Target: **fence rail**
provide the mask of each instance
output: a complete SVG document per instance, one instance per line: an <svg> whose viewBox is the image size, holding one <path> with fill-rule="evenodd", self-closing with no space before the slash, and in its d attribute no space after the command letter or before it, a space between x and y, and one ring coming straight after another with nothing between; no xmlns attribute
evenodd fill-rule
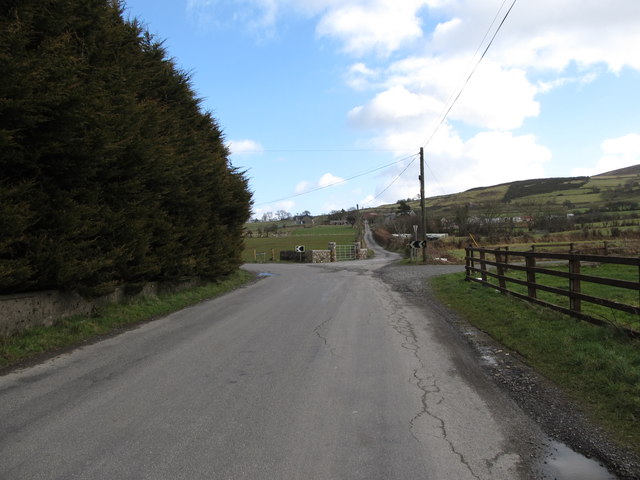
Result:
<svg viewBox="0 0 640 480"><path fill-rule="evenodd" d="M583 302L602 306L636 316L640 316L640 258L568 253L559 253L536 251L513 251L506 248L489 249L469 246L466 250L466 280L475 282L498 289L500 291L598 325L610 324L612 323L583 312ZM581 273L583 264L611 264L637 267L637 281L633 281L595 276ZM589 283L609 286L638 292L638 301L635 306L583 293L582 286ZM568 307L549 302L538 298L539 290L568 298ZM539 283L538 275L547 275L569 280L564 288ZM549 268L546 264L541 265L537 261L552 262L568 266L568 271L560 271ZM507 274L510 270L524 272L526 276L526 281ZM527 293L523 294L513 290L509 284L514 284L526 287ZM636 336L640 334L640 330L623 326L618 327Z"/></svg>

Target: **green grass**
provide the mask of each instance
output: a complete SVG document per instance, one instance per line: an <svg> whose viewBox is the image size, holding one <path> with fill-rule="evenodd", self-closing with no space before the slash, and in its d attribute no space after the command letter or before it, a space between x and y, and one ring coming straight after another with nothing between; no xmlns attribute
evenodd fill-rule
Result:
<svg viewBox="0 0 640 480"><path fill-rule="evenodd" d="M560 386L578 403L592 420L605 428L621 443L640 453L640 431L637 427L640 420L640 340L629 338L613 328L595 326L499 293L494 289L464 281L464 273L435 277L431 282L435 292L443 302L459 312L473 324L507 347L519 353L527 363Z"/></svg>
<svg viewBox="0 0 640 480"><path fill-rule="evenodd" d="M581 282L581 292L584 294L633 306L639 306L638 292L633 290L587 282ZM584 314L618 325L624 326L640 330L640 318L636 315L583 301L581 305ZM581 273L585 275L636 282L638 282L638 268L634 266L622 265L603 264L596 266L586 266L581 269ZM569 291L569 279L545 274L536 274L536 283ZM569 308L569 298L561 295L538 290L537 298L543 301L567 308ZM508 289L521 294L527 295L527 287L510 282L506 282ZM505 275L511 278L526 280L526 272L510 270ZM550 270L568 272L568 266L546 267ZM497 278L487 278L493 284L497 284Z"/></svg>
<svg viewBox="0 0 640 480"><path fill-rule="evenodd" d="M50 326L37 326L12 335L0 335L0 367L14 364L40 354L66 348L111 332L117 329L159 317L222 294L241 286L254 277L244 270L240 270L218 283L211 283L176 293L138 299L126 304L113 304L102 307L93 316L77 316L61 319Z"/></svg>
<svg viewBox="0 0 640 480"><path fill-rule="evenodd" d="M310 237L325 236L329 235L344 238L353 238L357 232L351 225L337 226L332 226L328 225L326 226L317 226L309 228L304 228L293 231L293 235L297 237Z"/></svg>
<svg viewBox="0 0 640 480"><path fill-rule="evenodd" d="M338 244L352 244L356 239L358 231L350 226L316 226L311 228L298 228L292 231L290 235L284 236L273 236L261 238L245 238L245 248L243 254L243 260L246 262L254 262L255 258L254 253L264 252L265 261L270 261L273 252L276 260L279 259L279 251L294 250L297 245L304 245L305 250L327 250L329 242L335 242Z"/></svg>

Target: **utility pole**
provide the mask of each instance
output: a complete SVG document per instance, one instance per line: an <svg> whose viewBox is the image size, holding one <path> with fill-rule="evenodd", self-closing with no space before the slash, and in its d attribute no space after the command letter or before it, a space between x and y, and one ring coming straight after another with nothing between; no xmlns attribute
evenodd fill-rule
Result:
<svg viewBox="0 0 640 480"><path fill-rule="evenodd" d="M427 236L426 226L427 224L426 220L425 201L425 185L424 162L424 156L423 147L420 147L420 177L419 175L420 183L421 206L422 222L422 229L423 239L425 242L423 249L423 263L427 265L427 248L426 244Z"/></svg>

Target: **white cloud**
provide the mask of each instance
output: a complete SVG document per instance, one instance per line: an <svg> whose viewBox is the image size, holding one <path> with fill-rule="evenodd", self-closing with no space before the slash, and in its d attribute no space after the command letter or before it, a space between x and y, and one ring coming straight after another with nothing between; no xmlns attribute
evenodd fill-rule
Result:
<svg viewBox="0 0 640 480"><path fill-rule="evenodd" d="M330 173L325 173L318 181L318 187L327 187L332 185L341 183L345 181L346 180L342 178L334 175Z"/></svg>
<svg viewBox="0 0 640 480"><path fill-rule="evenodd" d="M292 213L296 204L295 202L286 200L263 205L262 205L253 209L252 212L252 217L261 219L263 215L269 213L274 214L279 211L282 210Z"/></svg>
<svg viewBox="0 0 640 480"><path fill-rule="evenodd" d="M439 59L411 57L392 64L384 73L385 88L366 104L354 107L347 115L353 125L363 128L412 128L419 123L422 127L430 125L432 130L462 87L462 81L469 73L464 71L468 63L460 58ZM493 62L487 61L482 64L464 90L449 114L449 119L480 128L511 129L520 127L526 118L539 115L540 105L534 98L539 89L528 80L523 70L514 68L506 69ZM423 138L428 136L425 130Z"/></svg>
<svg viewBox="0 0 640 480"><path fill-rule="evenodd" d="M349 119L351 123L360 127L394 127L398 128L402 124L410 125L424 117L435 117L442 109L442 103L430 96L409 91L404 86L398 85L390 88L378 94L369 104L353 108L348 114Z"/></svg>
<svg viewBox="0 0 640 480"><path fill-rule="evenodd" d="M371 69L361 62L359 62L352 65L345 76L345 81L347 85L355 90L364 90L373 86L372 82L377 78L380 72L376 70Z"/></svg>
<svg viewBox="0 0 640 480"><path fill-rule="evenodd" d="M585 85L590 83L596 80L597 74L593 72L583 75L575 77L560 77L553 79L549 81L542 81L538 82L537 87L537 91L540 93L546 93L556 88L559 88L569 84L575 83L581 85Z"/></svg>
<svg viewBox="0 0 640 480"><path fill-rule="evenodd" d="M488 186L523 179L544 177L544 166L551 158L551 151L538 143L533 135L514 135L509 132L488 131L479 133L467 141L463 141L450 126L445 125L438 133L425 151L425 175L426 195L431 196L457 192L480 186ZM419 191L419 163L416 159L408 170L391 185L391 181L407 166L408 162L402 163L384 172L384 180L378 181L377 196L386 188L379 200L385 203L393 202L400 198L415 197Z"/></svg>
<svg viewBox="0 0 640 480"><path fill-rule="evenodd" d="M335 37L342 42L344 51L360 56L372 51L386 57L400 48L403 44L422 38L423 32L420 19L417 14L427 3L423 0L373 0L362 2L345 2L339 6L329 9L322 17L317 26L317 33L321 36Z"/></svg>
<svg viewBox="0 0 640 480"><path fill-rule="evenodd" d="M311 185L308 181L301 181L296 185L294 190L296 194L299 194L304 193L310 189Z"/></svg>
<svg viewBox="0 0 640 480"><path fill-rule="evenodd" d="M577 168L573 170L571 174L575 176L589 176L640 164L640 134L633 133L618 138L608 139L602 142L601 147L603 154L594 167L590 168Z"/></svg>
<svg viewBox="0 0 640 480"><path fill-rule="evenodd" d="M500 7L500 19L509 5L496 0L304 0L242 0L235 3L232 8L221 0L187 0L187 11L201 22L217 25L224 23L239 23L256 30L277 28L278 20L289 12L317 19L317 35L333 38L340 42L344 51L361 56L374 52L387 56L408 44L417 45L416 41L426 42L428 56L437 56L469 58L476 51ZM517 2L489 51L489 58L512 67L563 70L571 61L584 67L600 63L608 65L610 69L617 72L625 66L640 70L640 2L630 0L586 1L582 0L537 0L533 2ZM442 19L431 32L426 29L422 14L434 19Z"/></svg>
<svg viewBox="0 0 640 480"><path fill-rule="evenodd" d="M306 180L301 181L297 183L294 190L296 194L302 194L316 190L322 188L328 187L339 184L345 182L345 179L334 175L330 173L325 173L315 182L310 182Z"/></svg>
<svg viewBox="0 0 640 480"><path fill-rule="evenodd" d="M294 206L295 206L295 202L289 200L285 200L285 201L276 202L273 207L277 210L275 211L280 210L291 211Z"/></svg>
<svg viewBox="0 0 640 480"><path fill-rule="evenodd" d="M251 140L246 139L244 140L231 140L226 144L230 151L232 155L244 154L257 153L261 153L263 149L262 145L258 142Z"/></svg>
<svg viewBox="0 0 640 480"><path fill-rule="evenodd" d="M640 70L640 1L628 0L590 1L578 0L537 0L533 2L518 2L444 123L427 147L427 163L433 171L432 181L427 183L429 194L445 193L520 179L545 176L544 167L553 154L533 136L515 133L529 119L537 117L544 106L545 94L555 89L592 82L606 70L620 72L626 68ZM487 42L480 44L500 5L509 6L498 0L267 0L240 0L242 9L254 9L254 25L275 26L283 12L293 12L316 20L316 35L336 41L340 50L354 57L344 76L345 83L360 93L369 92L368 98L357 100L346 114L350 124L367 132L369 138L360 143L403 152L424 145L453 96L461 89ZM593 174L640 163L640 134L631 134L602 142L602 158L593 168L581 169L582 174ZM373 202L391 201L415 195L417 164ZM301 182L296 188L297 193L343 180L331 174L326 174L316 182ZM380 179L376 195L400 172L395 168ZM189 0L190 5L209 6L221 0Z"/></svg>
<svg viewBox="0 0 640 480"><path fill-rule="evenodd" d="M563 70L571 61L583 66L605 63L611 70L618 71L625 65L640 69L640 2L625 0L594 1L588 2L582 0L538 0L534 2L520 2L515 5L489 53L490 57L504 64L529 68ZM457 22L444 29L436 29L430 46L435 51L446 51L450 54L474 52L499 6L499 2L489 2L482 0L450 0L442 3L437 9L449 18L456 18Z"/></svg>

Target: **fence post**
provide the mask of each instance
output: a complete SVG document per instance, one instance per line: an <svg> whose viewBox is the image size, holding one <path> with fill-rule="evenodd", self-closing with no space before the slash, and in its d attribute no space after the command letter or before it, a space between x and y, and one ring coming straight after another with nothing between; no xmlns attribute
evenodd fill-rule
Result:
<svg viewBox="0 0 640 480"><path fill-rule="evenodd" d="M469 279L471 275L471 267L472 263L471 256L473 252L470 246L466 247L465 248L465 269L466 275L465 280L469 280Z"/></svg>
<svg viewBox="0 0 640 480"><path fill-rule="evenodd" d="M537 298L536 279L536 275L534 270L533 270L536 266L536 259L534 255L528 255L525 260L527 271L526 269L527 282L530 284L527 286L528 290L528 296L531 298Z"/></svg>
<svg viewBox="0 0 640 480"><path fill-rule="evenodd" d="M504 277L505 269L503 263L506 258L506 254L502 254L496 252L495 257L497 265L497 273L499 276L498 280L500 288L506 288L506 282Z"/></svg>
<svg viewBox="0 0 640 480"><path fill-rule="evenodd" d="M508 257L509 259L509 246L506 246L504 247L506 252L505 251L504 259L505 267L504 265L505 272L508 270L508 266L509 262Z"/></svg>
<svg viewBox="0 0 640 480"><path fill-rule="evenodd" d="M581 288L580 279L573 275L580 275L580 260L576 257L572 257L569 261L569 271L571 275L569 288L570 286L570 310L577 313L581 312L581 299L576 297L573 295L581 293Z"/></svg>
<svg viewBox="0 0 640 480"><path fill-rule="evenodd" d="M479 252L480 262L481 272L481 276L483 284L486 284L487 282L486 266L485 259L485 254L484 250L480 250Z"/></svg>
<svg viewBox="0 0 640 480"><path fill-rule="evenodd" d="M469 244L469 249L471 252L471 259L470 261L472 269L475 269L475 255L473 247L470 245Z"/></svg>

